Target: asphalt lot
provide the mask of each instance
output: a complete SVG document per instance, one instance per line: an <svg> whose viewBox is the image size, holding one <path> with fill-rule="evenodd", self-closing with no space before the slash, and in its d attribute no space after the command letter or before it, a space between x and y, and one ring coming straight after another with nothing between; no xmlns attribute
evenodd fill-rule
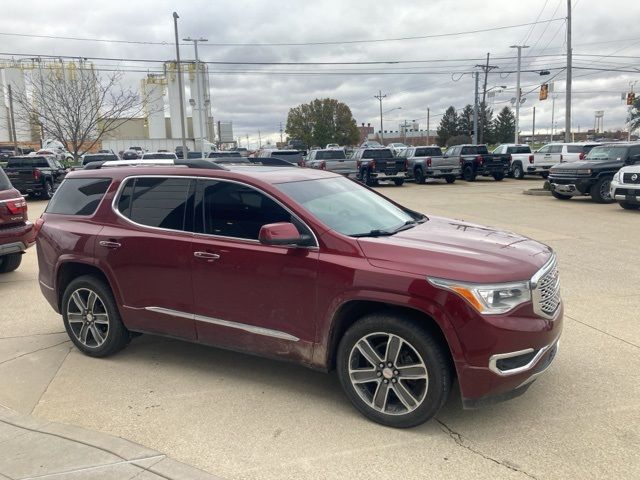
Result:
<svg viewBox="0 0 640 480"><path fill-rule="evenodd" d="M552 367L519 399L473 411L463 411L456 391L435 420L412 430L394 430L368 422L352 408L340 390L337 378L292 365L157 337L141 336L122 352L107 359L93 359L79 354L66 340L61 320L50 308L38 290L36 251L31 248L17 272L0 277L0 403L20 412L117 435L165 453L176 459L229 479L510 478L637 479L640 469L640 267L637 254L640 235L640 212L622 210L618 205L597 205L584 198L564 202L548 197L522 195L523 189L542 186L541 180L481 180L472 184L463 182L379 187L388 196L426 214L447 216L512 230L551 245L558 252L566 317L559 353ZM30 216L35 219L44 208L44 202L29 201Z"/></svg>

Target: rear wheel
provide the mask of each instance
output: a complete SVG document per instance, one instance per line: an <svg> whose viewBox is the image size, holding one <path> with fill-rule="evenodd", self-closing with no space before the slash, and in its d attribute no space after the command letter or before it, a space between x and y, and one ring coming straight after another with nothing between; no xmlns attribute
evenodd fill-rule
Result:
<svg viewBox="0 0 640 480"><path fill-rule="evenodd" d="M618 203L623 209L632 210L636 210L640 209L640 204L631 203L629 202L622 201Z"/></svg>
<svg viewBox="0 0 640 480"><path fill-rule="evenodd" d="M14 253L8 255L0 256L0 273L8 273L16 270L20 266L22 258L22 253Z"/></svg>
<svg viewBox="0 0 640 480"><path fill-rule="evenodd" d="M495 180L497 181L501 181L505 178L505 174L503 173L496 173L492 175Z"/></svg>
<svg viewBox="0 0 640 480"><path fill-rule="evenodd" d="M375 186L376 182L375 179L372 178L370 170L366 168L362 170L361 175L362 180L365 185L370 186Z"/></svg>
<svg viewBox="0 0 640 480"><path fill-rule="evenodd" d="M395 179L393 180L395 185L398 186L402 186L404 183L404 179L400 178L402 179Z"/></svg>
<svg viewBox="0 0 640 480"><path fill-rule="evenodd" d="M418 167L414 170L414 176L416 185L417 184L425 184L426 179L423 171L422 168Z"/></svg>
<svg viewBox="0 0 640 480"><path fill-rule="evenodd" d="M611 177L602 177L591 187L590 192L592 198L595 202L600 203L611 203L614 201L611 196L610 189Z"/></svg>
<svg viewBox="0 0 640 480"><path fill-rule="evenodd" d="M524 178L525 174L521 163L520 162L516 162L513 166L512 168L513 178L519 180L525 179Z"/></svg>
<svg viewBox="0 0 640 480"><path fill-rule="evenodd" d="M549 175L549 173L547 172L543 172L542 174L541 172L541 176L543 179L547 179Z"/></svg>
<svg viewBox="0 0 640 480"><path fill-rule="evenodd" d="M571 199L571 196L569 195L565 195L552 190L552 195L557 199L563 200L567 200Z"/></svg>
<svg viewBox="0 0 640 480"><path fill-rule="evenodd" d="M116 303L110 288L105 282L93 276L81 276L70 283L65 290L62 301L62 311L64 325L69 337L78 349L89 356L102 357L113 354L126 346L130 340L130 334L122 322Z"/></svg>
<svg viewBox="0 0 640 480"><path fill-rule="evenodd" d="M412 427L427 421L435 415L448 398L451 384L451 375L445 350L432 336L409 320L400 316L380 313L368 315L357 322L345 333L338 346L337 368L340 381L345 393L354 406L369 419L384 425L402 428Z"/></svg>
<svg viewBox="0 0 640 480"><path fill-rule="evenodd" d="M476 175L471 165L468 165L464 167L462 174L465 181L472 182L476 180Z"/></svg>
<svg viewBox="0 0 640 480"><path fill-rule="evenodd" d="M456 177L452 175L449 175L445 177L446 182L449 184L455 183Z"/></svg>
<svg viewBox="0 0 640 480"><path fill-rule="evenodd" d="M50 200L53 196L54 191L53 190L53 185L48 180L44 185L44 189L40 192L40 197L47 200Z"/></svg>

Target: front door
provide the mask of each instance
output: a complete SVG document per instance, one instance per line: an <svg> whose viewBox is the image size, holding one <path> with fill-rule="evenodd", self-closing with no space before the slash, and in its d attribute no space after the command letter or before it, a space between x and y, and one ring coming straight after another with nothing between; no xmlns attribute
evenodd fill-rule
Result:
<svg viewBox="0 0 640 480"><path fill-rule="evenodd" d="M269 246L258 242L258 234L263 225L280 222L294 222L302 233L310 233L304 224L280 204L264 193L246 184L220 180L199 180L196 195L195 224L192 264L196 328L199 341L222 346L303 361L310 359L316 324L315 308L318 249L314 247Z"/></svg>

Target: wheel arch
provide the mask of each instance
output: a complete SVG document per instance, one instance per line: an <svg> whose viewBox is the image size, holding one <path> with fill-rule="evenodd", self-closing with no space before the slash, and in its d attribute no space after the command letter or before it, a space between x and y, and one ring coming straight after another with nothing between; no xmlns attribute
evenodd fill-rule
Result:
<svg viewBox="0 0 640 480"><path fill-rule="evenodd" d="M62 300L64 292L71 281L75 278L85 275L91 275L96 277L105 282L111 289L114 294L116 294L106 274L98 267L91 264L78 261L68 261L60 264L57 270L55 283L57 296L57 303L59 311L62 311Z"/></svg>

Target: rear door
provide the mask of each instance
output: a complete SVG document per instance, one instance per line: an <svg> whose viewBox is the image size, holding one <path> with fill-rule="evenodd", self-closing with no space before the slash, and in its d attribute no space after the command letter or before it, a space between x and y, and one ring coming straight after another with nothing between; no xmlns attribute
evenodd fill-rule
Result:
<svg viewBox="0 0 640 480"><path fill-rule="evenodd" d="M100 264L112 274L120 293L123 307L121 313L130 329L158 333L190 339L196 339L193 317L193 296L190 267L192 255L192 211L195 180L182 177L139 176L125 179L114 204L115 211L105 223L97 238L95 256Z"/></svg>

